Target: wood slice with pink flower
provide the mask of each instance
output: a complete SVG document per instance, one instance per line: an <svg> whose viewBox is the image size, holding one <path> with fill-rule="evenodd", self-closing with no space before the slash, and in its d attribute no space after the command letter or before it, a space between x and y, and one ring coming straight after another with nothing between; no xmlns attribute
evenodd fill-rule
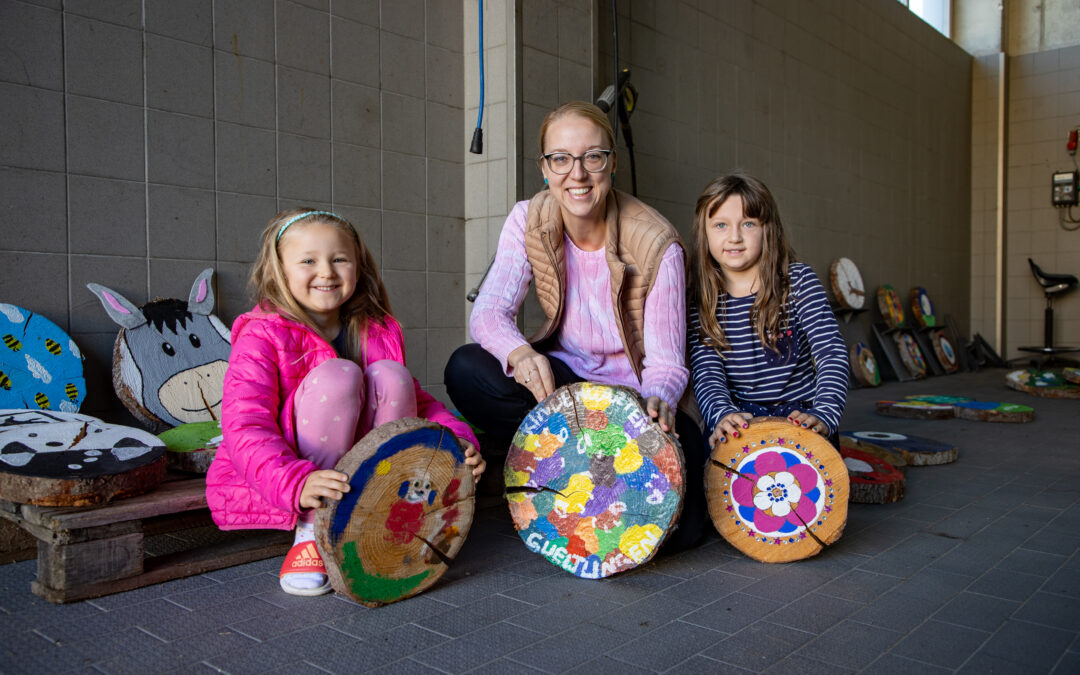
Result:
<svg viewBox="0 0 1080 675"><path fill-rule="evenodd" d="M533 409L518 428L505 462L506 495L514 525L527 548L562 569L581 578L598 579L639 566L652 558L676 523L681 511L685 481L684 457L677 440L649 417L639 396L628 388L584 382L563 386Z"/></svg>
<svg viewBox="0 0 1080 675"><path fill-rule="evenodd" d="M733 546L752 558L764 562L788 562L810 558L840 538L846 523L850 485L848 471L840 454L824 437L779 418L755 418L735 442L717 444L712 450L705 474L706 493L710 515L717 530Z"/></svg>

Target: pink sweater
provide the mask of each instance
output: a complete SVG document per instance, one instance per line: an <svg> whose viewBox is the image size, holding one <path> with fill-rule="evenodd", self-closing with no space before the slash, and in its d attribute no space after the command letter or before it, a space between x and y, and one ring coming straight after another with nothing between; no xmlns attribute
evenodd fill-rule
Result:
<svg viewBox="0 0 1080 675"><path fill-rule="evenodd" d="M639 383L621 342L611 299L610 273L603 248L592 252L580 250L566 235L565 240L567 280L562 322L556 334L557 347L549 353L563 361L576 373L587 380L631 387L645 397L657 396L672 406L676 406L688 381L688 370L685 365L685 292L683 251L674 243L665 252L652 289L645 301L645 355L642 379ZM504 225L494 262L474 305L470 320L472 338L500 361L507 375L513 375L507 361L509 353L528 342L514 321L533 275L527 258L524 241L528 200L515 204Z"/></svg>

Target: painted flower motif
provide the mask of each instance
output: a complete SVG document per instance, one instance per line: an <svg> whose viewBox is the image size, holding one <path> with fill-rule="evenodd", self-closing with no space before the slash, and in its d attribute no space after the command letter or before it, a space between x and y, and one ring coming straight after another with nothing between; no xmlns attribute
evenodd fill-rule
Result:
<svg viewBox="0 0 1080 675"><path fill-rule="evenodd" d="M816 519L818 511L816 503L821 494L817 486L819 478L817 473L810 465L803 463L792 453L768 451L759 454L741 468L741 475L732 482L732 496L738 508L739 515L761 533L791 533Z"/></svg>

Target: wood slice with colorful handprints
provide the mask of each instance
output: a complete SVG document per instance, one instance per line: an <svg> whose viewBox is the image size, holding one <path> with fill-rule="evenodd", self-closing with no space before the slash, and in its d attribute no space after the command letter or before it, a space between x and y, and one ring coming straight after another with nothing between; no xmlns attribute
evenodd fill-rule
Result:
<svg viewBox="0 0 1080 675"><path fill-rule="evenodd" d="M915 324L921 328L925 328L932 327L937 325L936 317L934 313L934 308L926 289L922 287L916 287L911 290L910 295L913 319Z"/></svg>
<svg viewBox="0 0 1080 675"><path fill-rule="evenodd" d="M420 418L404 418L381 425L367 434L338 462L334 469L349 475L350 491L339 501L332 501L317 509L315 525L316 542L333 589L367 606L378 606L416 595L436 582L448 568L464 542L474 515L474 480L458 440L448 428Z"/></svg>
<svg viewBox="0 0 1080 675"><path fill-rule="evenodd" d="M841 445L853 447L875 455L896 466L903 466L894 459L899 456L907 466L923 466L944 464L955 461L958 457L958 450L956 446L924 437L881 431L840 431Z"/></svg>
<svg viewBox="0 0 1080 675"><path fill-rule="evenodd" d="M1063 377L1066 381L1075 384L1080 384L1080 368L1071 367L1067 367L1062 370Z"/></svg>
<svg viewBox="0 0 1080 675"><path fill-rule="evenodd" d="M1080 385L1074 384L1066 380L1062 374L1048 370L1029 369L1012 371L1006 374L1005 379L1007 387L1034 395L1049 398L1064 398L1073 399L1080 398Z"/></svg>
<svg viewBox="0 0 1080 675"><path fill-rule="evenodd" d="M1011 423L1026 423L1034 420L1034 409L1028 406L1017 404L992 401L968 401L954 403L957 417L966 420L986 422Z"/></svg>
<svg viewBox="0 0 1080 675"><path fill-rule="evenodd" d="M826 438L779 418L754 418L736 441L714 445L705 473L705 486L710 516L718 532L733 546L754 559L764 562L788 562L812 557L841 537L846 522L850 480L842 458Z"/></svg>
<svg viewBox="0 0 1080 675"><path fill-rule="evenodd" d="M41 409L77 412L86 393L81 352L70 337L58 326L41 315L15 305L0 303L0 409Z"/></svg>
<svg viewBox="0 0 1080 675"><path fill-rule="evenodd" d="M840 452L849 473L850 485L850 501L856 503L883 504L896 502L904 497L906 480L904 475L894 466L880 457L858 449L841 445Z"/></svg>
<svg viewBox="0 0 1080 675"><path fill-rule="evenodd" d="M531 411L519 427L505 461L506 493L514 525L528 549L576 576L595 580L637 567L653 557L680 515L685 487L685 467L682 451L676 439L649 417L640 396L628 388L584 382L561 387Z"/></svg>
<svg viewBox="0 0 1080 675"><path fill-rule="evenodd" d="M220 421L209 421L182 424L157 435L165 444L167 465L169 469L191 473L206 474L222 440Z"/></svg>
<svg viewBox="0 0 1080 675"><path fill-rule="evenodd" d="M938 420L953 419L956 415L954 407L949 403L938 403L916 400L878 400L875 405L875 410L878 414L890 417L921 420Z"/></svg>
<svg viewBox="0 0 1080 675"><path fill-rule="evenodd" d="M902 362L912 376L916 378L921 378L926 376L927 372L927 363L914 337L911 333L905 332L893 336Z"/></svg>
<svg viewBox="0 0 1080 675"><path fill-rule="evenodd" d="M877 290L877 297L878 307L884 321L889 329L895 329L904 325L904 312L899 297L894 288L890 285L886 284L881 286Z"/></svg>
<svg viewBox="0 0 1080 675"><path fill-rule="evenodd" d="M880 370L870 347L863 341L851 346L849 350L849 356L855 378L859 383L865 386L879 386L881 382Z"/></svg>
<svg viewBox="0 0 1080 675"><path fill-rule="evenodd" d="M164 442L141 429L107 424L99 419L81 414L29 409L0 409L0 500L45 506L85 506L109 502L114 499L142 494L156 487L165 476Z"/></svg>
<svg viewBox="0 0 1080 675"><path fill-rule="evenodd" d="M830 282L835 299L840 306L847 309L861 309L865 303L865 287L860 272L853 261L844 256L833 261L830 267Z"/></svg>
<svg viewBox="0 0 1080 675"><path fill-rule="evenodd" d="M935 330L931 336L931 342L935 356L942 367L947 373L956 372L959 368L959 363L956 351L951 342L946 336L942 330Z"/></svg>

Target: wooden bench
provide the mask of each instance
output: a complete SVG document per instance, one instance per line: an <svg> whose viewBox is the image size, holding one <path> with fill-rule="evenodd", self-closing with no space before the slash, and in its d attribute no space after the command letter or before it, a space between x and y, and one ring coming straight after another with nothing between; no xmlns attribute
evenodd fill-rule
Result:
<svg viewBox="0 0 1080 675"><path fill-rule="evenodd" d="M0 516L17 524L37 539L38 577L31 585L33 593L51 602L61 603L97 597L222 568L284 554L292 543L292 533L274 530L220 531L212 523L206 502L204 478L185 478L171 476L153 492L94 507L41 507L0 500Z"/></svg>

